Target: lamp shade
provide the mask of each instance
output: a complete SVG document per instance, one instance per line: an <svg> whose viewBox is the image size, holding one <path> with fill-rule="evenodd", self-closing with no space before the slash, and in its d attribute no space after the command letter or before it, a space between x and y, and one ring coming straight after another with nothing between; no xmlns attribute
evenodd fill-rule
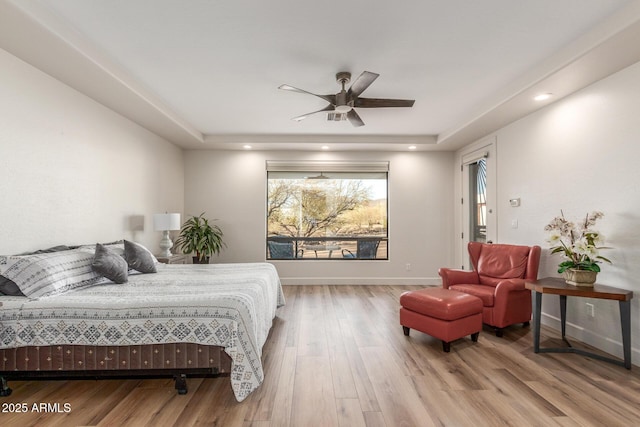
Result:
<svg viewBox="0 0 640 427"><path fill-rule="evenodd" d="M179 230L180 228L180 213L165 213L163 214L154 214L154 228L156 231Z"/></svg>

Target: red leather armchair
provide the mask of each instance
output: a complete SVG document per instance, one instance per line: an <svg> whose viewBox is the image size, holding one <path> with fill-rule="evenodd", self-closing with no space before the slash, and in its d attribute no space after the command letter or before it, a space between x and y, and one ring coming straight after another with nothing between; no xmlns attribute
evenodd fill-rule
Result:
<svg viewBox="0 0 640 427"><path fill-rule="evenodd" d="M487 244L476 242L470 242L467 247L473 267L473 271L468 271L445 268L440 268L439 273L443 281L443 287L473 295L481 299L483 303L483 323L494 327L498 337L502 336L502 328L517 323L522 323L527 327L531 319L532 309L531 292L524 287L524 280L537 280L541 250L539 246L524 246L501 244Z"/></svg>

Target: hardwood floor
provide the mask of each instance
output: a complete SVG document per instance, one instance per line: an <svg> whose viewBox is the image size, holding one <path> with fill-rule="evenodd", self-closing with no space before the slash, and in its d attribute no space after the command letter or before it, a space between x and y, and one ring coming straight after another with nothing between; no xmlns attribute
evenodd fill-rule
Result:
<svg viewBox="0 0 640 427"><path fill-rule="evenodd" d="M450 353L443 353L440 341L415 331L405 338L398 321L399 295L406 290L419 288L402 286L284 286L287 305L279 309L271 333L263 350L265 382L242 403L235 402L228 378L188 378L189 394L177 395L171 379L43 381L12 382L13 394L0 400L4 411L10 403L28 403L28 413L0 413L0 425L5 426L175 426L337 426L623 426L640 425L640 367L630 371L618 366L573 354L533 354L531 330L520 326L507 328L503 338L496 338L489 329L483 330L476 344L468 338L453 342ZM61 412L51 413L31 411L33 403L58 403ZM543 328L542 345L558 342L558 333ZM70 404L70 411L64 412L64 403Z"/></svg>

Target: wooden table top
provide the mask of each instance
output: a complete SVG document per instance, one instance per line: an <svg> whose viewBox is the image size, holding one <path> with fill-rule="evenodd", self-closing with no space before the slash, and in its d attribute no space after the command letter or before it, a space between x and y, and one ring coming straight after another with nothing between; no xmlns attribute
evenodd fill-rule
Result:
<svg viewBox="0 0 640 427"><path fill-rule="evenodd" d="M547 277L532 281L525 281L525 288L541 293L570 296L604 299L623 301L628 301L633 298L633 291L623 289L604 285L596 284L592 287L584 287L567 284L563 278L555 277Z"/></svg>

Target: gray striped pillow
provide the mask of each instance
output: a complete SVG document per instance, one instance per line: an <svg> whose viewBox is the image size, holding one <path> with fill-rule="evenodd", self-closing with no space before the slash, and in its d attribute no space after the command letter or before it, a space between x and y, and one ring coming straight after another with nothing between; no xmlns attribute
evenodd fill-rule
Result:
<svg viewBox="0 0 640 427"><path fill-rule="evenodd" d="M36 298L56 295L71 290L90 286L101 280L101 276L91 268L94 254L80 250L69 250L60 252L37 254L25 256L0 256L0 274L15 283L23 294L30 298Z"/></svg>

